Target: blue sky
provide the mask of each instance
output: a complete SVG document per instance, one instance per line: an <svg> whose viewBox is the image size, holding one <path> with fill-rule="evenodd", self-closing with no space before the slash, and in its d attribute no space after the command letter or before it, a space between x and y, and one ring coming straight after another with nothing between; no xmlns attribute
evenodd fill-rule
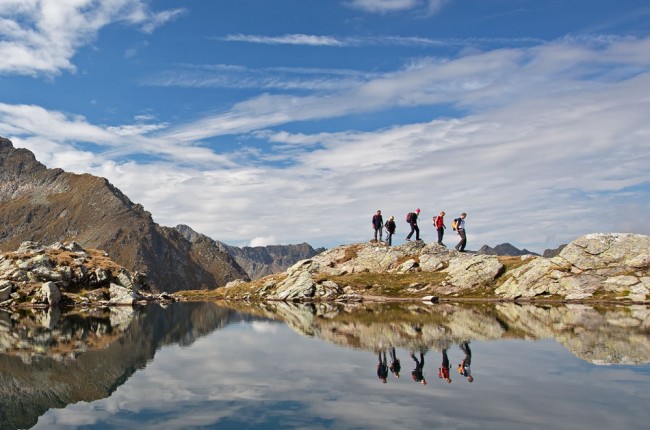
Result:
<svg viewBox="0 0 650 430"><path fill-rule="evenodd" d="M424 241L434 241L430 218L444 209L447 220L467 211L468 248L507 242L539 252L591 232L650 232L650 123L650 6L646 1L418 0L158 0L0 0L0 135L33 152L47 166L106 177L163 225L185 224L216 239L239 246L306 242L325 247L371 239L370 216L378 209L398 220L397 244L406 236L405 213L419 207ZM448 229L446 243L457 241Z"/></svg>

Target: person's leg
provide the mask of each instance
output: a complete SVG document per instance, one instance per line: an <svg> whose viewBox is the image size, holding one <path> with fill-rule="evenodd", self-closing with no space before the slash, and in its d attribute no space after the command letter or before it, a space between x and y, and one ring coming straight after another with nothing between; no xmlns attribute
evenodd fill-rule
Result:
<svg viewBox="0 0 650 430"><path fill-rule="evenodd" d="M442 245L442 241L444 233L444 232L443 228L439 228L437 229L438 239L438 244L441 245Z"/></svg>
<svg viewBox="0 0 650 430"><path fill-rule="evenodd" d="M419 226L415 225L414 227L416 234L416 240L420 241L419 230Z"/></svg>
<svg viewBox="0 0 650 430"><path fill-rule="evenodd" d="M464 252L466 244L466 235L465 230L459 230L459 234L461 238L456 248L458 251L463 252Z"/></svg>
<svg viewBox="0 0 650 430"><path fill-rule="evenodd" d="M410 239L412 236L415 230L413 225L411 225L411 230L409 234L407 235L406 240L410 240Z"/></svg>

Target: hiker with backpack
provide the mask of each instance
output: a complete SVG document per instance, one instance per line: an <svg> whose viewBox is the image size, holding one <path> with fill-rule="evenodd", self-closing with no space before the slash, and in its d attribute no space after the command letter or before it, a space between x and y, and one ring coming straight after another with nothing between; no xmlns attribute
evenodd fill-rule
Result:
<svg viewBox="0 0 650 430"><path fill-rule="evenodd" d="M374 230L374 240L377 241L377 237L379 234L379 241L382 241L383 218L381 214L381 210L377 210L376 214L372 216L372 226Z"/></svg>
<svg viewBox="0 0 650 430"><path fill-rule="evenodd" d="M461 239L455 247L456 250L460 252L465 252L466 241L465 220L467 213L462 213L459 218L455 219L451 227L457 232Z"/></svg>
<svg viewBox="0 0 650 430"><path fill-rule="evenodd" d="M385 226L386 230L387 238L386 242L388 246L392 246L392 237L395 232L396 228L396 224L394 220L394 216L391 216L387 222L386 220Z"/></svg>
<svg viewBox="0 0 650 430"><path fill-rule="evenodd" d="M438 245L445 246L442 242L442 241L444 234L444 229L446 229L444 222L445 211L441 211L439 215L435 216L433 219L433 224L436 229L438 238L438 242L437 240Z"/></svg>
<svg viewBox="0 0 650 430"><path fill-rule="evenodd" d="M409 212L407 215L406 220L409 224L411 228L410 232L407 236L405 241L410 241L412 236L415 231L416 235L416 241L421 240L419 236L419 228L417 224L417 219L421 210L418 208L413 212Z"/></svg>

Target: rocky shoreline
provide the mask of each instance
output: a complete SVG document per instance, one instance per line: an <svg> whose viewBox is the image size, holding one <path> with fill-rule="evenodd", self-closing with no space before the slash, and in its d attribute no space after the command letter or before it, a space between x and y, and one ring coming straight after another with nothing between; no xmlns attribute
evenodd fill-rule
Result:
<svg viewBox="0 0 650 430"><path fill-rule="evenodd" d="M34 242L24 242L17 251L0 254L0 308L67 306L91 307L146 304L152 302L171 302L181 300L228 300L306 302L341 302L469 300L589 302L605 302L650 304L650 237L636 234L588 234L568 244L557 256L551 258L529 255L510 257L461 253L436 244L413 242L391 247L379 242L362 243L339 246L297 263L286 271L249 282L238 280L214 290L195 290L179 291L174 294L156 293L147 285L146 275L136 272L132 273L110 259L104 251L83 248L76 243L57 243L46 247Z"/></svg>

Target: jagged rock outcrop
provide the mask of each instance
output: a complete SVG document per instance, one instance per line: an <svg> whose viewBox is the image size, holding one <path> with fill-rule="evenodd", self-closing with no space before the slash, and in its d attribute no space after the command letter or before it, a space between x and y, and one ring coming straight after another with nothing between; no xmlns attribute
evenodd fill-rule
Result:
<svg viewBox="0 0 650 430"><path fill-rule="evenodd" d="M557 296L570 300L586 299L601 295L641 302L647 300L650 293L650 237L636 234L590 234L581 237L567 245L558 256L549 259L539 258L513 271L510 276L494 293L503 297L512 299L519 298L530 298L547 295Z"/></svg>
<svg viewBox="0 0 650 430"><path fill-rule="evenodd" d="M487 245L483 245L477 252L478 254L487 255L513 256L532 255L539 255L526 249L521 250L517 248L509 243L504 243L498 245L493 248Z"/></svg>
<svg viewBox="0 0 650 430"><path fill-rule="evenodd" d="M145 275L137 272L132 273L114 262L102 251L83 248L75 242L63 244L57 243L48 247L44 247L35 242L24 242L17 251L0 254L0 309L11 309L29 307L55 307L59 305L69 306L116 305L132 305L138 302L146 302L155 300L174 301L173 297L162 298L158 295L142 291L147 288Z"/></svg>
<svg viewBox="0 0 650 430"><path fill-rule="evenodd" d="M259 299L299 301L310 300L358 300L359 296L344 285L340 285L328 278L361 273L392 273L401 274L423 272L444 272L442 285L445 289L468 290L490 284L503 273L504 267L497 257L464 253L449 250L436 244L426 245L421 242L409 242L402 245L390 247L378 242L346 245L322 252L310 259L300 261L286 271L283 276L271 276L260 280L263 286L249 293L248 298L255 297Z"/></svg>
<svg viewBox="0 0 650 430"><path fill-rule="evenodd" d="M457 252L435 244L426 245L421 242L408 242L402 245L391 247L379 242L362 243L339 246L296 264L285 273L264 278L249 285L245 285L221 296L226 299L283 300L305 301L336 300L358 301L363 300L418 299L432 297L514 300L538 298L571 301L590 299L642 302L650 302L650 237L636 234L591 234L579 238L565 247L559 255L550 259L527 254L519 257L483 255Z"/></svg>
<svg viewBox="0 0 650 430"><path fill-rule="evenodd" d="M150 283L159 290L171 292L186 289L215 288L235 279L246 278L245 272L225 253L215 250L206 255L191 244L176 229L159 226L142 206L133 202L105 179L86 174L80 175L65 172L60 169L48 169L36 160L30 151L23 149L15 149L9 140L0 137L0 251L14 250L24 241L47 243L76 241L85 248L101 249L107 251L115 261L132 271L147 273Z"/></svg>
<svg viewBox="0 0 650 430"><path fill-rule="evenodd" d="M324 250L323 248L315 249L306 243L287 245L275 245L239 248L212 239L195 231L188 226L180 224L175 228L196 247L202 244L203 248L213 247L230 255L248 275L249 279L258 279L268 275L285 271L298 261L310 258Z"/></svg>

